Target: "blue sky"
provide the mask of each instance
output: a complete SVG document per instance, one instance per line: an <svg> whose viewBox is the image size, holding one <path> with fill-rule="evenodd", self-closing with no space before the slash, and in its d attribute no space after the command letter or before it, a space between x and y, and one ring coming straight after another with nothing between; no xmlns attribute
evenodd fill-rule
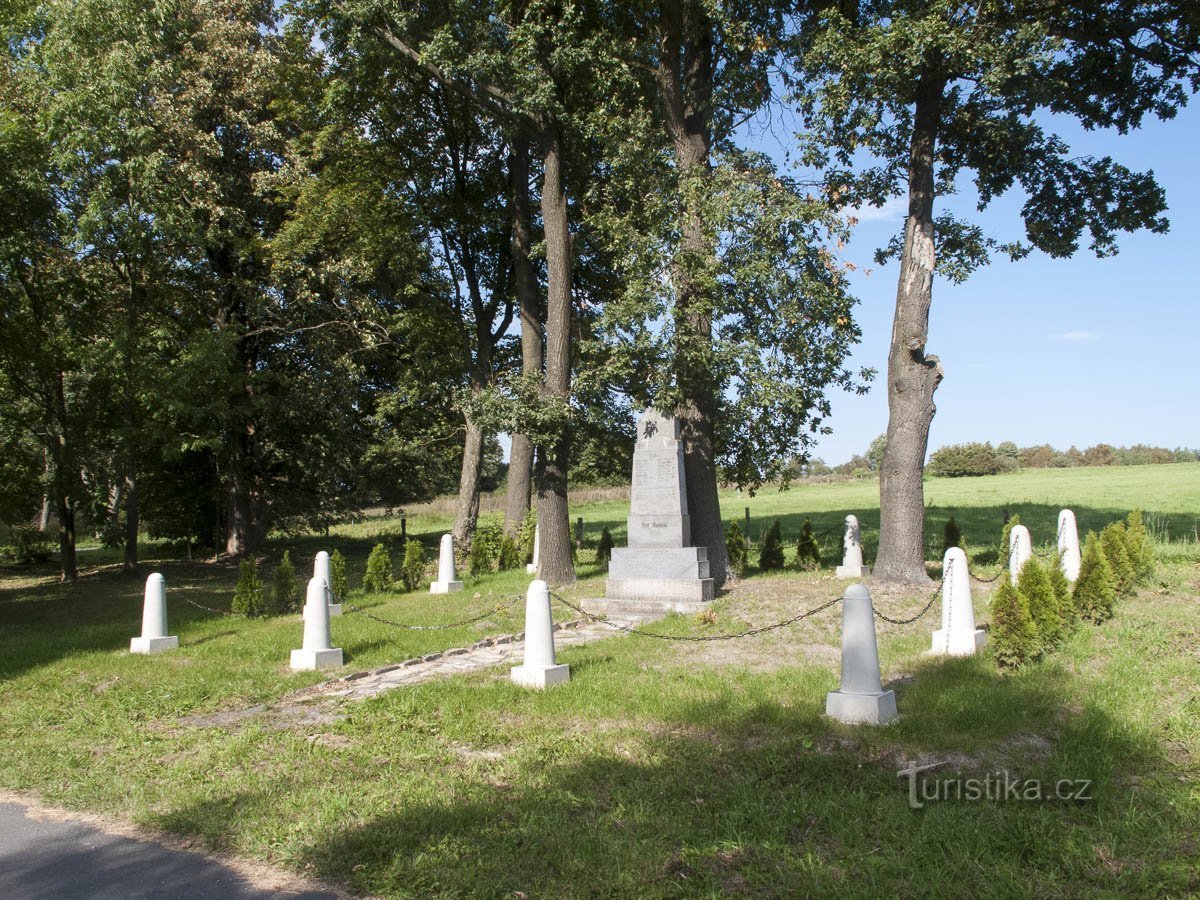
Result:
<svg viewBox="0 0 1200 900"><path fill-rule="evenodd" d="M1200 97L1170 122L1149 121L1140 131L1124 136L1062 127L1075 155L1109 155L1135 170L1152 169L1166 191L1171 229L1165 236L1141 232L1121 236L1118 256L1098 260L1084 247L1071 259L1055 260L1037 252L1016 264L1000 258L957 287L944 279L935 281L927 352L940 356L947 376L935 395L937 410L930 436L930 448L973 440L1086 447L1098 443L1199 447L1195 368L1200 356L1200 168L1196 163L1200 139ZM867 396L836 395L833 399L832 435L823 438L814 453L833 465L865 450L872 438L886 430L887 410L884 382L898 266L875 267L872 253L902 225L903 205L866 213L843 257L873 272L855 275L853 285L863 338L851 362L880 370ZM1012 195L974 218L989 235L1006 240L1024 236L1017 212L1022 198Z"/></svg>

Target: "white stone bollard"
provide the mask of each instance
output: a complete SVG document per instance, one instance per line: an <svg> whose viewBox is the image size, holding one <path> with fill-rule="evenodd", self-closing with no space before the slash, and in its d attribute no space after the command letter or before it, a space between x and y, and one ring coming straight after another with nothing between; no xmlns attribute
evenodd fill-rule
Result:
<svg viewBox="0 0 1200 900"><path fill-rule="evenodd" d="M527 574L536 574L539 566L540 544L540 524L535 524L535 531L533 545L532 562L526 565Z"/></svg>
<svg viewBox="0 0 1200 900"><path fill-rule="evenodd" d="M159 573L151 573L147 579L144 592L144 601L141 637L131 639L130 652L137 654L152 654L179 647L178 636L167 636L167 619L164 577Z"/></svg>
<svg viewBox="0 0 1200 900"><path fill-rule="evenodd" d="M1010 580L1015 585L1022 567L1032 556L1031 538L1027 527L1023 525L1016 525L1010 530L1009 563Z"/></svg>
<svg viewBox="0 0 1200 900"><path fill-rule="evenodd" d="M985 646L987 637L984 631L975 627L968 562L964 551L958 547L951 547L945 553L943 565L944 579L942 591L942 617L941 628L933 632L931 653L936 655L969 656Z"/></svg>
<svg viewBox="0 0 1200 900"><path fill-rule="evenodd" d="M341 603L333 603L330 555L325 551L319 551L315 557L313 577L322 580L326 587L326 596L330 617L341 616L343 612Z"/></svg>
<svg viewBox="0 0 1200 900"><path fill-rule="evenodd" d="M1072 510L1066 509L1060 511L1058 523L1058 539L1057 543L1062 571L1069 582L1073 584L1078 580L1081 564L1081 554L1076 519Z"/></svg>
<svg viewBox="0 0 1200 900"><path fill-rule="evenodd" d="M844 556L842 564L836 568L836 578L864 578L869 576L871 570L863 564L860 527L855 515L847 515L845 519L844 544Z"/></svg>
<svg viewBox="0 0 1200 900"><path fill-rule="evenodd" d="M535 580L530 585L527 594L523 665L511 668L511 680L518 685L541 689L569 681L569 667L564 664L556 664L549 589L545 581Z"/></svg>
<svg viewBox="0 0 1200 900"><path fill-rule="evenodd" d="M438 580L431 583L430 594L447 594L463 590L463 582L456 579L453 538L451 534L444 534L441 539L440 544Z"/></svg>
<svg viewBox="0 0 1200 900"><path fill-rule="evenodd" d="M898 716L894 692L882 688L871 596L869 591L862 583L848 586L843 596L843 621L840 689L827 694L826 715L845 723L884 724Z"/></svg>
<svg viewBox="0 0 1200 900"><path fill-rule="evenodd" d="M308 583L304 611L304 632L302 649L291 651L290 666L292 670L314 670L339 667L343 664L342 649L331 647L329 608L326 583L314 576Z"/></svg>

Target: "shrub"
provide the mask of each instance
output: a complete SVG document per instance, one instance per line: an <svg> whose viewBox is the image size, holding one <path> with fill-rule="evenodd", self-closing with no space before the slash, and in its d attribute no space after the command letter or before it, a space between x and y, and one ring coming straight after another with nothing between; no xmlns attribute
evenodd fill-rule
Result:
<svg viewBox="0 0 1200 900"><path fill-rule="evenodd" d="M1081 558L1080 573L1073 591L1074 606L1080 616L1088 621L1098 624L1112 617L1116 594L1111 567L1101 549L1099 541L1094 532L1088 532Z"/></svg>
<svg viewBox="0 0 1200 900"><path fill-rule="evenodd" d="M821 563L820 550L810 519L805 519L797 544L797 564L801 570L810 571L818 569Z"/></svg>
<svg viewBox="0 0 1200 900"><path fill-rule="evenodd" d="M348 593L349 588L346 561L344 557L336 548L330 555L330 573L331 583L330 587L335 603L341 602Z"/></svg>
<svg viewBox="0 0 1200 900"><path fill-rule="evenodd" d="M299 609L297 580L294 567L290 559L290 551L285 551L281 560L273 573L272 588L269 604L266 605L265 612L271 615L279 615L295 611Z"/></svg>
<svg viewBox="0 0 1200 900"><path fill-rule="evenodd" d="M10 536L13 555L17 563L24 564L36 562L46 562L50 557L53 551L53 545L46 534L40 531L37 527L29 525L11 527Z"/></svg>
<svg viewBox="0 0 1200 900"><path fill-rule="evenodd" d="M256 564L253 558L247 558L242 561L240 565L239 577L231 604L231 609L235 614L251 617L261 616L264 611L264 601L262 584L257 575Z"/></svg>
<svg viewBox="0 0 1200 900"><path fill-rule="evenodd" d="M1064 635L1075 628L1078 622L1078 616L1071 590L1071 586L1062 568L1060 555L1056 552L1052 559L1052 564L1047 568L1047 573L1060 614L1060 620Z"/></svg>
<svg viewBox="0 0 1200 900"><path fill-rule="evenodd" d="M1007 579L1002 579L992 598L992 622L989 636L993 654L1000 669L1015 670L1038 655L1039 648L1038 636L1024 597Z"/></svg>
<svg viewBox="0 0 1200 900"><path fill-rule="evenodd" d="M413 591L422 586L425 580L425 566L424 549L418 540L408 540L405 545L401 569L401 583L406 591Z"/></svg>
<svg viewBox="0 0 1200 900"><path fill-rule="evenodd" d="M759 567L764 571L779 570L784 568L784 552L780 522L775 520L765 537L762 544L759 557Z"/></svg>
<svg viewBox="0 0 1200 900"><path fill-rule="evenodd" d="M1135 570L1136 580L1142 581L1150 577L1154 572L1156 561L1153 544L1143 520L1141 509L1135 509L1129 513L1126 522L1127 545L1131 561Z"/></svg>
<svg viewBox="0 0 1200 900"><path fill-rule="evenodd" d="M1011 532L1014 527L1020 524L1020 519L1019 515L1013 514L1004 525L1001 535L998 560L1002 566L1007 567L1009 563Z"/></svg>
<svg viewBox="0 0 1200 900"><path fill-rule="evenodd" d="M519 547L523 563L532 563L534 544L536 538L537 518L536 510L531 509L527 514L519 529Z"/></svg>
<svg viewBox="0 0 1200 900"><path fill-rule="evenodd" d="M1112 571L1114 588L1119 595L1130 592L1136 579L1136 573L1128 549L1127 535L1123 523L1115 522L1106 526L1100 533L1099 538L1101 550L1107 560Z"/></svg>
<svg viewBox="0 0 1200 900"><path fill-rule="evenodd" d="M393 584L392 566L389 551L383 543L377 543L369 555L362 585L363 589L369 593L379 593L389 590Z"/></svg>
<svg viewBox="0 0 1200 900"><path fill-rule="evenodd" d="M965 477L997 474L1001 468L999 457L990 443L976 443L945 446L932 454L926 468L929 474L944 477Z"/></svg>
<svg viewBox="0 0 1200 900"><path fill-rule="evenodd" d="M1030 558L1022 568L1018 576L1016 588L1017 592L1022 598L1027 608L1034 627L1039 645L1046 650L1052 649L1061 641L1063 629L1062 622L1062 614L1049 576L1036 559Z"/></svg>
<svg viewBox="0 0 1200 900"><path fill-rule="evenodd" d="M480 522L477 527L472 537L468 556L470 574L477 575L489 573L495 568L499 558L502 539L502 531L500 526L493 522Z"/></svg>
<svg viewBox="0 0 1200 900"><path fill-rule="evenodd" d="M951 548L956 547L963 548L963 537L960 529L954 517L952 515L945 524L943 538L943 554Z"/></svg>
<svg viewBox="0 0 1200 900"><path fill-rule="evenodd" d="M606 525L603 529L597 544L596 555L597 564L605 571L607 571L611 560L613 545L613 539Z"/></svg>
<svg viewBox="0 0 1200 900"><path fill-rule="evenodd" d="M501 539L498 558L498 567L502 572L519 568L523 565L520 550L517 540L513 536L506 534Z"/></svg>
<svg viewBox="0 0 1200 900"><path fill-rule="evenodd" d="M748 552L744 536L736 519L730 526L727 532L726 545L729 567L735 578L744 578L748 562Z"/></svg>

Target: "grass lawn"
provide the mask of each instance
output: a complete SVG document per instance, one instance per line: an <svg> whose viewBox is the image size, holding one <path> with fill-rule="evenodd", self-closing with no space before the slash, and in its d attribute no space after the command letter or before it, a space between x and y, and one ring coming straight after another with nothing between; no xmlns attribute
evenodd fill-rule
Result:
<svg viewBox="0 0 1200 900"><path fill-rule="evenodd" d="M302 637L296 616L254 621L213 615L185 602L228 608L236 567L156 558L147 565L167 576L170 633L180 635L179 652L136 658L126 651L140 624L141 582L122 578L104 550L80 556L91 567L74 587L57 586L49 568L0 570L0 787L39 795L47 803L102 812L196 839L205 846L339 881L357 892L390 896L475 895L503 897L758 895L1182 895L1200 892L1200 557L1192 533L1200 511L1200 464L1049 471L926 483L932 545L953 513L983 574L990 574L1004 509L1019 514L1039 546L1053 541L1058 509L1069 504L1086 531L1141 506L1169 537L1156 578L1102 627L1082 626L1057 652L1013 676L1000 676L988 657L947 661L924 657L938 609L911 626L878 625L884 681L896 691L902 718L886 728L851 728L823 718L825 692L837 686L837 607L795 626L742 640L695 644L622 636L560 651L573 680L544 694L519 690L501 668L400 689L308 719L222 718L221 713L276 701L323 677L287 671L288 652ZM750 506L754 536L780 518L791 556L805 517L834 544L846 513L860 516L869 557L878 523L877 484L863 481L723 498L727 521ZM651 627L674 636L734 632L790 617L841 592L829 569L817 573L753 574L717 600L714 624L679 615ZM333 622L334 644L344 648L350 672L520 629L520 606L474 625L446 631L399 631L349 613ZM911 761L942 764L926 773L925 788L953 777L1038 779L1049 794L1060 779L1089 782L1087 801L933 800L913 811L900 771ZM524 572L470 578L464 594L437 598L421 593L349 598L387 617L427 625L482 614L526 587ZM278 540L268 557L289 547L302 575L317 548L342 549L356 585L372 543L399 532L397 521L378 518L336 528L330 538ZM602 524L622 543L627 505L617 499L573 506L594 538ZM409 509L408 529L433 546L448 520L434 507ZM916 612L927 597L880 591L876 605L895 617ZM603 579L584 551L574 598L599 596ZM988 620L987 595L979 589L976 617Z"/></svg>

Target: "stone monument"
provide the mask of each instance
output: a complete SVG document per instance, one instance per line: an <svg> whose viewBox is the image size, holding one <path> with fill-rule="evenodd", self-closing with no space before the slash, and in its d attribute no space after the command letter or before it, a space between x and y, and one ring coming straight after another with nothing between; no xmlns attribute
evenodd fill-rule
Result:
<svg viewBox="0 0 1200 900"><path fill-rule="evenodd" d="M606 585L606 599L661 602L667 609L689 610L689 605L713 600L714 584L710 575L706 549L692 546L684 470L684 455L678 419L650 410L643 414L637 423L637 441L634 449L627 548L613 548Z"/></svg>
<svg viewBox="0 0 1200 900"><path fill-rule="evenodd" d="M152 654L179 647L178 636L167 636L167 620L164 577L159 573L151 573L147 579L144 592L144 602L141 637L131 639L130 653L138 654Z"/></svg>
<svg viewBox="0 0 1200 900"><path fill-rule="evenodd" d="M463 590L463 582L456 578L453 535L445 533L440 540L439 559L439 569L437 581L431 583L430 594L447 594Z"/></svg>
<svg viewBox="0 0 1200 900"><path fill-rule="evenodd" d="M326 583L315 577L308 581L304 611L304 623L303 644L301 649L291 651L290 668L297 671L340 667L343 663L342 649L331 647L329 608Z"/></svg>
<svg viewBox="0 0 1200 900"><path fill-rule="evenodd" d="M1058 547L1062 571L1069 582L1073 584L1078 580L1081 564L1081 554L1076 519L1072 510L1064 509L1059 513L1058 532Z"/></svg>
<svg viewBox="0 0 1200 900"><path fill-rule="evenodd" d="M314 570L313 577L323 580L326 586L327 603L329 607L329 615L333 617L342 615L342 604L334 602L332 591L330 554L325 551L319 551L316 555L314 562Z"/></svg>
<svg viewBox="0 0 1200 900"><path fill-rule="evenodd" d="M863 564L863 557L859 522L854 514L846 516L845 521L844 542L844 556L842 564L838 566L835 573L837 578L864 578L870 576L870 569Z"/></svg>
<svg viewBox="0 0 1200 900"><path fill-rule="evenodd" d="M852 724L885 724L897 716L895 694L892 690L884 691L882 687L872 602L869 590L863 584L855 584L847 587L843 597L843 621L840 689L827 694L826 715L839 721Z"/></svg>
<svg viewBox="0 0 1200 900"><path fill-rule="evenodd" d="M1015 525L1010 532L1009 561L1009 572L1011 582L1015 585L1022 567L1032 557L1032 548L1030 532L1025 525Z"/></svg>
<svg viewBox="0 0 1200 900"><path fill-rule="evenodd" d="M933 633L930 653L936 655L969 656L986 645L986 633L975 626L968 562L964 551L958 547L951 547L945 552L943 565L942 610L941 628Z"/></svg>
<svg viewBox="0 0 1200 900"><path fill-rule="evenodd" d="M545 581L535 580L530 585L527 594L523 664L511 669L510 676L512 681L521 686L542 689L569 681L569 667L564 664L557 664L555 652L549 590Z"/></svg>

